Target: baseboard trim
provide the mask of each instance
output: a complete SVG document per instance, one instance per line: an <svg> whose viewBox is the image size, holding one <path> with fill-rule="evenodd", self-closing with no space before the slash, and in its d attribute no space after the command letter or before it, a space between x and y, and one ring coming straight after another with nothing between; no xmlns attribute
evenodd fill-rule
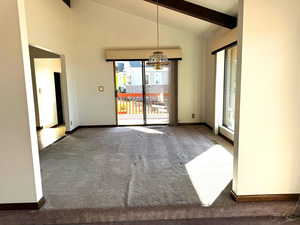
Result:
<svg viewBox="0 0 300 225"><path fill-rule="evenodd" d="M67 136L65 135L61 137L56 140L53 144L54 144L62 140Z"/></svg>
<svg viewBox="0 0 300 225"><path fill-rule="evenodd" d="M211 130L213 130L213 126L212 128L209 124L205 123L203 125Z"/></svg>
<svg viewBox="0 0 300 225"><path fill-rule="evenodd" d="M149 126L170 126L167 124L155 124L151 125L82 125L78 126L72 130L70 131L66 131L67 136L68 135L72 134L78 130L78 129L85 128L106 128L123 127L140 126L144 126L142 127ZM200 123L177 123L176 126L204 126L210 129L212 129L208 124L203 122L198 122Z"/></svg>
<svg viewBox="0 0 300 225"><path fill-rule="evenodd" d="M73 133L82 128L107 128L118 127L115 125L81 125L83 126L78 126L72 130L70 131L66 131L66 134L69 135L73 134Z"/></svg>
<svg viewBox="0 0 300 225"><path fill-rule="evenodd" d="M276 201L298 201L300 197L300 194L275 194L257 195L238 195L233 191L231 191L231 195L233 199L237 202L257 202Z"/></svg>
<svg viewBox="0 0 300 225"><path fill-rule="evenodd" d="M84 126L79 126L79 128L107 128L118 127L115 125L82 125Z"/></svg>
<svg viewBox="0 0 300 225"><path fill-rule="evenodd" d="M39 209L45 204L46 200L43 196L38 202L32 203L14 203L4 204L0 204L0 208L1 212L3 210L37 210Z"/></svg>
<svg viewBox="0 0 300 225"><path fill-rule="evenodd" d="M220 133L218 135L224 139L228 142L232 144L233 145L234 145L234 141L231 140L231 139Z"/></svg>
<svg viewBox="0 0 300 225"><path fill-rule="evenodd" d="M191 125L192 126L196 125L201 126L205 126L205 123L199 122L197 123L177 123L177 126L187 126Z"/></svg>
<svg viewBox="0 0 300 225"><path fill-rule="evenodd" d="M69 135L72 134L80 128L80 126L77 126L77 127L70 131L66 131L65 133Z"/></svg>

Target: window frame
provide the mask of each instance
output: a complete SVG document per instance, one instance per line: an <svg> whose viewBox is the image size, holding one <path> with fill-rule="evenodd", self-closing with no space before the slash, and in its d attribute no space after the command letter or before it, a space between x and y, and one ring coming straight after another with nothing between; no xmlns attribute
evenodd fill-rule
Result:
<svg viewBox="0 0 300 225"><path fill-rule="evenodd" d="M229 59L228 58L228 52L229 50L237 47L238 46L237 43L235 43L229 46L224 49L225 53L224 62L224 69L223 86L223 107L222 120L222 124L221 126L227 130L233 133L235 129L230 128L225 122L226 118L225 119L227 108L226 110L227 104L226 105L227 99L226 91L227 85L227 81L228 75L233 75L231 74L232 73L228 74L228 63L227 63ZM232 69L232 64L231 67ZM236 99L236 96L235 97Z"/></svg>

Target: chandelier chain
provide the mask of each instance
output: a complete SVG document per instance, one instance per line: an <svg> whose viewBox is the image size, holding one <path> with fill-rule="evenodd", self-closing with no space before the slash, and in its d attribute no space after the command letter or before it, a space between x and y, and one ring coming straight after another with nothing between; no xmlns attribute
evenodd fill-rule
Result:
<svg viewBox="0 0 300 225"><path fill-rule="evenodd" d="M157 6L156 5L157 15L156 20L157 38L157 50L153 52L153 55L151 55L147 63L147 65L149 65L154 66L155 70L159 70L163 68L162 67L167 65L169 64L168 59L168 57L161 51L160 50L160 32L159 15L159 0L156 0Z"/></svg>
<svg viewBox="0 0 300 225"><path fill-rule="evenodd" d="M160 33L159 32L159 0L157 0L157 49L158 51L160 46L159 45L159 40L160 42L159 37Z"/></svg>

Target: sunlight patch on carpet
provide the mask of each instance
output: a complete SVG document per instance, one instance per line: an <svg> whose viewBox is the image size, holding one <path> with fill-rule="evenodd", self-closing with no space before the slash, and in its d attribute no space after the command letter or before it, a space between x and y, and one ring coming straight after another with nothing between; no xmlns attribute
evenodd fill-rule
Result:
<svg viewBox="0 0 300 225"><path fill-rule="evenodd" d="M163 134L163 132L161 132L161 131L150 128L144 127L130 127L130 129L141 132L149 134Z"/></svg>
<svg viewBox="0 0 300 225"><path fill-rule="evenodd" d="M233 155L220 145L215 145L202 154L198 156L194 159L186 164L185 166L194 187L203 206L211 206L227 186L231 181L233 177Z"/></svg>

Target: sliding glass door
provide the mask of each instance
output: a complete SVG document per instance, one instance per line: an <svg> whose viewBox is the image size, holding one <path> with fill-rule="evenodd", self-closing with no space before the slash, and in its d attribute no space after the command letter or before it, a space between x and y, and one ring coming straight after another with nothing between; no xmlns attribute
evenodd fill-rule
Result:
<svg viewBox="0 0 300 225"><path fill-rule="evenodd" d="M146 113L145 111L146 117L146 124L169 124L169 103L168 105L169 99L169 67L165 67L160 70L156 70L151 66L145 66L145 95Z"/></svg>
<svg viewBox="0 0 300 225"><path fill-rule="evenodd" d="M116 98L116 103L117 119L118 125L143 125L145 120L144 113L144 97L143 74L142 61L116 61L115 64L115 76Z"/></svg>
<svg viewBox="0 0 300 225"><path fill-rule="evenodd" d="M170 71L169 67L165 67L161 70L155 70L153 67L147 66L145 61L116 61L114 65L115 69L116 104L117 120L118 125L146 125L165 124L169 124L169 78Z"/></svg>

